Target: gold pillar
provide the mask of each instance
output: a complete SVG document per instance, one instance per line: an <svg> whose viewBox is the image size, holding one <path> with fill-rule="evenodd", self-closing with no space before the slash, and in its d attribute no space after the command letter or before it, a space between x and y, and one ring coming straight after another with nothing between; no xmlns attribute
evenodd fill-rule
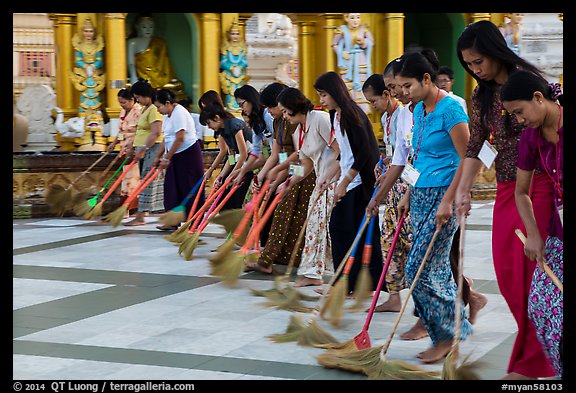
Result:
<svg viewBox="0 0 576 393"><path fill-rule="evenodd" d="M127 63L126 56L125 13L107 13L105 16L105 54L107 82L106 89L107 106L105 110L109 118L117 118L121 110L117 97L118 91L125 86L127 78Z"/></svg>
<svg viewBox="0 0 576 393"><path fill-rule="evenodd" d="M69 77L69 72L71 71L74 60L74 51L72 47L72 39L76 26L76 14L71 14L53 13L48 16L53 22L55 33L56 80L56 96L57 106L62 109L65 121L72 117L77 116L78 112L79 98ZM72 151L77 150L76 144L80 142L80 138L63 138L59 132L53 138L62 151Z"/></svg>
<svg viewBox="0 0 576 393"><path fill-rule="evenodd" d="M200 69L200 95L209 90L213 90L220 92L219 72L221 39L220 34L220 14L214 13L201 13L199 17L200 23L200 51L201 55L200 58L202 63Z"/></svg>
<svg viewBox="0 0 576 393"><path fill-rule="evenodd" d="M318 104L319 100L313 85L317 77L318 77L315 66L315 56L316 23L314 20L307 18L303 19L300 19L296 22L299 28L298 35L299 82L299 88L307 98L309 98L313 103Z"/></svg>
<svg viewBox="0 0 576 393"><path fill-rule="evenodd" d="M477 85L476 80L466 71L465 92L465 97L471 97L473 92ZM491 21L491 13L470 13L468 23L473 23L477 22L481 20L486 20Z"/></svg>
<svg viewBox="0 0 576 393"><path fill-rule="evenodd" d="M320 15L324 18L324 44L322 44L324 52L325 62L325 71L337 71L336 66L336 56L332 43L336 28L343 23L342 13L325 13Z"/></svg>
<svg viewBox="0 0 576 393"><path fill-rule="evenodd" d="M386 13L384 16L384 33L382 36L384 41L382 45L385 54L385 63L382 69L377 72L383 72L386 65L394 59L401 56L404 52L404 21L405 15L402 13Z"/></svg>
<svg viewBox="0 0 576 393"><path fill-rule="evenodd" d="M504 20L505 13L491 13L491 15L490 19L495 25L500 26L503 24Z"/></svg>

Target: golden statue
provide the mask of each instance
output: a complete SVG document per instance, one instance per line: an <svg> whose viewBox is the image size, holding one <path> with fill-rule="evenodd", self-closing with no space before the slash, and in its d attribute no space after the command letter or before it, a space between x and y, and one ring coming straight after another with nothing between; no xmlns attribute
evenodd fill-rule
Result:
<svg viewBox="0 0 576 393"><path fill-rule="evenodd" d="M104 64L103 59L103 51L104 43L101 35L96 33L95 22L89 14L84 20L81 26L82 38L77 32L72 39L72 44L75 51L74 68L69 74L74 87L81 93L80 100L80 107L79 112L81 116L84 111L91 110L99 110L102 105L102 100L100 96L100 92L105 86L105 75L102 70Z"/></svg>
<svg viewBox="0 0 576 393"><path fill-rule="evenodd" d="M241 32L236 20L234 20L227 32L227 39L224 40L221 48L220 65L220 81L222 90L225 98L224 102L227 109L234 112L241 111L234 97L234 91L238 88L245 85L251 77L246 74L246 70L248 65L247 56L247 50L246 43L241 38Z"/></svg>
<svg viewBox="0 0 576 393"><path fill-rule="evenodd" d="M176 74L169 57L168 48L165 41L160 37L154 35L155 29L155 22L152 16L144 15L140 15L136 20L135 25L138 36L127 39L127 57L129 72L130 83L133 84L140 78L148 81L153 88L167 88L171 90L175 93L177 101L188 100L188 98L184 92L182 82L176 78Z"/></svg>

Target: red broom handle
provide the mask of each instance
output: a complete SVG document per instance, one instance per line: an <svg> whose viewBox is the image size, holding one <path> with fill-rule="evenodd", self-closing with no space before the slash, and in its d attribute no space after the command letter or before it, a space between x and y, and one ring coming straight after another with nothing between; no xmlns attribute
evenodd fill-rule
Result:
<svg viewBox="0 0 576 393"><path fill-rule="evenodd" d="M214 192L214 188L212 188L209 198L205 201L204 205L193 215L191 219L195 220L210 207L212 203L217 196L220 195L232 179L232 177L228 176L222 186L217 189Z"/></svg>
<svg viewBox="0 0 576 393"><path fill-rule="evenodd" d="M204 177L201 184L199 188L196 196L191 209L188 215L187 221L188 220L190 220L198 204L200 197L201 193L203 192L206 181L206 177Z"/></svg>
<svg viewBox="0 0 576 393"><path fill-rule="evenodd" d="M230 190L226 196L224 198L207 216L203 221L200 226L199 230L196 232L200 233L205 229L210 221L223 207L233 195L240 186L241 185L234 185Z"/></svg>
<svg viewBox="0 0 576 393"><path fill-rule="evenodd" d="M148 173L141 182L137 189L124 201L123 205L128 206L160 173L160 169L157 167L148 172Z"/></svg>
<svg viewBox="0 0 576 393"><path fill-rule="evenodd" d="M261 190L256 196L252 199L251 204L244 215L242 219L236 228L233 234L234 238L239 238L245 229L250 219L257 210L258 203L259 203L262 197L268 188L270 183L267 179Z"/></svg>
<svg viewBox="0 0 576 393"><path fill-rule="evenodd" d="M117 179L113 184L108 191L104 196L101 201L101 203L102 203L108 199L114 191L120 184L123 179L137 162L136 160L133 160L129 165Z"/></svg>
<svg viewBox="0 0 576 393"><path fill-rule="evenodd" d="M253 244L254 238L257 234L259 234L262 229L274 211L275 208L282 198L282 193L278 193L274 199L267 208L265 213L263 217L259 220L258 224L255 229L253 234L251 234L243 246L240 252L245 253L249 250L250 246Z"/></svg>
<svg viewBox="0 0 576 393"><path fill-rule="evenodd" d="M198 225L201 227L207 220L212 212L218 205L224 194L224 192L221 192L217 197L208 210L203 216L199 216L196 221L199 221L199 223L197 226L198 228ZM227 195L230 194L229 192Z"/></svg>
<svg viewBox="0 0 576 393"><path fill-rule="evenodd" d="M392 242L388 251L387 258L373 297L372 303L369 310L364 326L364 330L367 330L369 326L377 304L379 294L383 286L386 274L393 255L394 250L401 231L402 226L405 218L404 214L402 214L397 224L395 233Z"/></svg>

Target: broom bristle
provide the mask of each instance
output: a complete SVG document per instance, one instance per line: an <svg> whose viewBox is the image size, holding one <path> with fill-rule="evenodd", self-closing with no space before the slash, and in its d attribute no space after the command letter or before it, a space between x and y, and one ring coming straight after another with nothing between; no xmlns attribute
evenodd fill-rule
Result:
<svg viewBox="0 0 576 393"><path fill-rule="evenodd" d="M287 295L283 293L279 293L279 299L275 301L270 301L269 306L284 310L296 312L301 312L306 313L314 311L314 308L306 306L301 303L297 292L295 292Z"/></svg>
<svg viewBox="0 0 576 393"><path fill-rule="evenodd" d="M48 190L45 197L46 201L49 206L51 211L56 214L61 216L71 207L72 191L71 187L64 188L64 187L60 185L54 184Z"/></svg>
<svg viewBox="0 0 576 393"><path fill-rule="evenodd" d="M73 210L76 216L83 217L92 209L85 200L84 202L76 204Z"/></svg>
<svg viewBox="0 0 576 393"><path fill-rule="evenodd" d="M324 311L321 315L328 314L330 322L332 326L337 327L340 325L342 317L344 310L344 306L346 298L348 286L348 277L344 276L336 283L328 295L326 306Z"/></svg>
<svg viewBox="0 0 576 393"><path fill-rule="evenodd" d="M303 346L313 346L315 347L321 345L334 344L338 342L338 340L320 326L316 319L312 319L308 324L308 326L303 330L297 343Z"/></svg>
<svg viewBox="0 0 576 393"><path fill-rule="evenodd" d="M58 184L52 184L47 190L45 194L45 199L48 204L51 205L56 203L59 202L62 197L63 192L66 190L62 185Z"/></svg>
<svg viewBox="0 0 576 393"><path fill-rule="evenodd" d="M223 225L227 233L232 232L235 230L242 220L247 211L241 208L239 209L229 209L221 212L211 220L215 224Z"/></svg>
<svg viewBox="0 0 576 393"><path fill-rule="evenodd" d="M102 214L102 210L103 202L99 202L93 207L88 211L87 210L86 214L82 217L88 220L92 220L92 219L101 215Z"/></svg>
<svg viewBox="0 0 576 393"><path fill-rule="evenodd" d="M211 263L216 265L222 263L228 256L231 253L235 246L235 240L233 236L232 236L221 245L217 250L216 254L209 258Z"/></svg>
<svg viewBox="0 0 576 393"><path fill-rule="evenodd" d="M199 237L199 233L194 233L189 236L186 237L181 244L179 248L179 255L183 256L186 260L190 260L189 258L190 256L193 251L189 250L195 248Z"/></svg>
<svg viewBox="0 0 576 393"><path fill-rule="evenodd" d="M365 370L373 363L377 363L381 362L380 355L381 347L372 347L366 349L345 353L338 351L329 350L324 353L317 356L318 363L325 367L330 368L336 368L352 372L366 374Z"/></svg>
<svg viewBox="0 0 576 393"><path fill-rule="evenodd" d="M372 296L372 287L373 285L371 276L367 265L363 265L358 276L354 291L355 301L349 308L349 310L354 311L359 311L365 309L364 302Z"/></svg>
<svg viewBox="0 0 576 393"><path fill-rule="evenodd" d="M274 342L281 343L287 342L298 341L299 337L306 326L301 316L299 315L291 315L289 324L285 332L286 333L274 334L267 336L267 338Z"/></svg>
<svg viewBox="0 0 576 393"><path fill-rule="evenodd" d="M475 369L478 365L478 363L472 363L466 362L470 355L466 356L461 365L457 367L457 362L458 354L456 350L451 350L446 357L443 366L441 375L441 379L446 380L478 380L482 379L476 373Z"/></svg>
<svg viewBox="0 0 576 393"><path fill-rule="evenodd" d="M125 205L121 205L121 206L112 212L107 215L103 218L106 222L110 223L113 227L117 227L122 221L126 212L128 207Z"/></svg>
<svg viewBox="0 0 576 393"><path fill-rule="evenodd" d="M329 343L320 345L316 345L316 347L327 349L331 351L336 351L342 354L353 352L358 350L358 349L355 343L354 339L353 339L340 343Z"/></svg>
<svg viewBox="0 0 576 393"><path fill-rule="evenodd" d="M244 268L244 263L245 255L238 251L231 254L226 258L218 265L213 265L211 274L220 277L224 283L230 285L234 284L242 272Z"/></svg>
<svg viewBox="0 0 576 393"><path fill-rule="evenodd" d="M182 243L187 236L189 236L189 228L192 223L185 223L180 227L176 230L170 234L165 236L166 239L178 245Z"/></svg>
<svg viewBox="0 0 576 393"><path fill-rule="evenodd" d="M159 222L164 225L171 226L177 226L181 224L185 219L185 211L183 207L180 209L177 207L165 213L159 217Z"/></svg>
<svg viewBox="0 0 576 393"><path fill-rule="evenodd" d="M432 371L423 369L416 365L405 361L393 360L381 360L377 363L375 362L367 364L364 368L364 371L368 378L374 380L382 380L386 379L405 380L436 379L439 377L440 373L437 371Z"/></svg>

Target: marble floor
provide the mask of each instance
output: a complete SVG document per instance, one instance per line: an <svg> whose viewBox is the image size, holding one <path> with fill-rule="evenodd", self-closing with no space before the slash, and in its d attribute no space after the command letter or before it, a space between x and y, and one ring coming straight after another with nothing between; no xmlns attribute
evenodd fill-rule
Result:
<svg viewBox="0 0 576 393"><path fill-rule="evenodd" d="M275 343L266 336L285 332L292 314L299 314L307 321L312 315L262 306L264 298L255 296L250 289L272 289L274 277L254 272L243 273L235 286L228 286L210 274L209 256L224 240L226 234L222 226L210 224L200 237L204 242L195 249L193 260L187 261L178 254L178 247L165 238L166 233L156 229L158 216L149 216L146 225L137 227L116 226L72 217L13 220L13 380L367 380L365 375L320 366L316 358L324 349L288 343ZM516 332L515 322L498 289L491 259L491 221L493 201L475 202L465 233L465 275L473 279L475 288L489 298L488 304L480 313L472 335L460 345L460 358L468 357L482 380L498 380L504 375ZM386 354L387 359L403 360L419 365L415 355L429 347L431 340L402 341L397 336L415 323L410 299ZM339 340L347 341L361 332L367 313L345 311L341 327L335 328L321 318L315 318L323 328ZM381 346L386 343L397 320L398 313L374 313L369 330L372 346ZM441 371L443 362L421 368ZM302 293L314 295L313 288L299 288ZM382 292L380 303L388 295Z"/></svg>

